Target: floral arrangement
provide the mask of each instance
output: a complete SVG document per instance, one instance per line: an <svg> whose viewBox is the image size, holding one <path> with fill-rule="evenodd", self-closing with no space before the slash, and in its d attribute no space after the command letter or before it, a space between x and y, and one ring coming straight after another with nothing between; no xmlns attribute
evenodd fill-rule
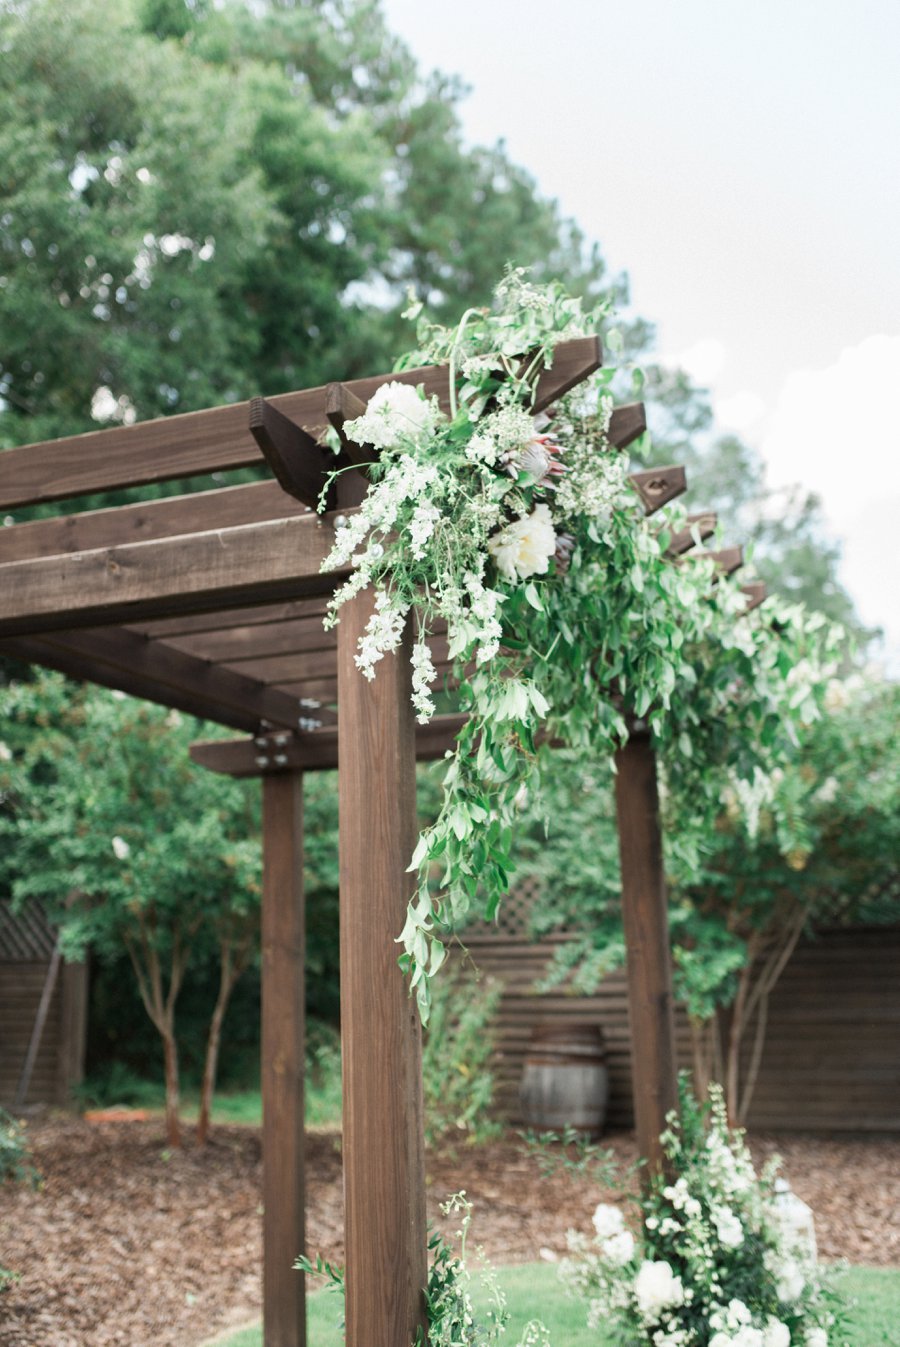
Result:
<svg viewBox="0 0 900 1347"><path fill-rule="evenodd" d="M777 1160L758 1179L742 1134L728 1128L721 1090L712 1087L706 1128L697 1107L683 1100L683 1123L671 1122L663 1139L669 1177L657 1176L637 1204L637 1219L631 1229L618 1205L600 1204L593 1215L594 1238L570 1231L570 1256L560 1268L572 1292L588 1300L590 1325L615 1325L616 1343L630 1347L837 1347L841 1305L826 1275L817 1267L812 1226L796 1219L796 1210L809 1211L774 1179Z"/></svg>
<svg viewBox="0 0 900 1347"><path fill-rule="evenodd" d="M419 389L393 382L378 389L362 415L343 427L351 439L379 450L364 503L346 518L323 569L354 568L331 602L327 623L337 622L343 602L371 586L375 605L355 659L363 675L372 678L382 657L398 648L408 621L413 623L412 696L420 721L433 715L438 675L429 641L444 631L458 706L469 715L447 767L441 814L422 835L411 863L419 882L401 938L401 960L427 1019L430 979L443 961L445 936L463 924L475 903L489 921L508 888L514 829L527 792L540 799L541 743L553 738L593 757L610 757L627 736L629 719L647 720L671 791L683 791L699 816L714 813L725 781L758 781L791 745L797 724L815 714L825 649L836 639L794 607L767 605L767 614L748 614L739 586L716 577L713 562L701 554L678 566L665 556L671 532L685 524L679 509L651 522L628 480L629 460L608 438L615 370L604 369L558 401L550 416L533 416L536 384L559 342L594 331L611 317L604 305L590 313L557 286L535 287L521 271L511 271L497 289L493 309L467 312L455 330L418 320L418 347L400 363L449 365L449 416Z"/></svg>

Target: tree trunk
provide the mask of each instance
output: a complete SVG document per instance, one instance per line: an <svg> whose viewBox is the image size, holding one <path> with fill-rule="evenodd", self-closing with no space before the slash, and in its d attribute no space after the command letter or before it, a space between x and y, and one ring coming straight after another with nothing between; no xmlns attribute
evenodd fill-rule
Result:
<svg viewBox="0 0 900 1347"><path fill-rule="evenodd" d="M235 956L230 941L223 939L220 943L220 980L217 998L210 1021L207 1039L197 1130L198 1145L205 1145L209 1134L211 1107L215 1089L222 1025L231 994L245 966L249 940Z"/></svg>
<svg viewBox="0 0 900 1347"><path fill-rule="evenodd" d="M167 1140L169 1145L177 1148L181 1146L180 1122L179 1114L180 1110L179 1073L177 1044L172 1029L161 1030L164 1048L165 1082L165 1103Z"/></svg>

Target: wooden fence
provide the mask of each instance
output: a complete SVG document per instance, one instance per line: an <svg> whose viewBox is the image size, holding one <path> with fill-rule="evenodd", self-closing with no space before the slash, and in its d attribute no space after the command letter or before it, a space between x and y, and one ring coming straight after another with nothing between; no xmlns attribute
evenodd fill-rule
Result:
<svg viewBox="0 0 900 1347"><path fill-rule="evenodd" d="M772 996L764 1057L747 1124L756 1129L844 1131L900 1131L900 923L889 927L826 930L796 950ZM496 1069L498 1111L514 1123L521 1122L517 1092L531 1032L536 1023L595 1023L602 1028L607 1045L610 1091L607 1124L612 1128L632 1126L631 1065L625 970L608 976L593 996L574 995L563 986L545 993L534 990L565 935L548 936L536 942L528 936L529 893L512 894L497 928L472 927L464 939L474 961L484 974L499 978L504 987L495 1023L497 1035ZM676 1016L676 1030L679 1065L690 1066L689 1034L683 1015Z"/></svg>
<svg viewBox="0 0 900 1347"><path fill-rule="evenodd" d="M51 965L56 937L37 905L30 904L26 913L13 918L8 903L0 901L0 1105L9 1108L14 1105ZM87 983L86 965L60 963L24 1101L24 1105L64 1103L83 1074Z"/></svg>

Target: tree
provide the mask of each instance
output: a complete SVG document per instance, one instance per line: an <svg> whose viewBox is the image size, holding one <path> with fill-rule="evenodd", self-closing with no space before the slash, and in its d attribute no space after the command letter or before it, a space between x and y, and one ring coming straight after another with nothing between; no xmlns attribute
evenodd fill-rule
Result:
<svg viewBox="0 0 900 1347"><path fill-rule="evenodd" d="M900 689L895 684L865 681L858 674L829 685L825 713L806 727L796 752L781 769L749 786L729 786L713 828L696 829L690 801L664 792L664 825L675 991L691 1026L695 1084L700 1098L713 1078L725 1086L730 1117L745 1120L762 1058L769 998L798 942L823 925L900 920L896 896L900 762L895 738L884 731L896 719ZM611 773L570 754L552 762L543 781L551 827L546 833L536 812L527 810L519 871L540 878L544 900L534 919L537 932L563 927L571 937L557 955L549 981L571 977L573 988L587 992L624 959L619 906L618 863Z"/></svg>
<svg viewBox="0 0 900 1347"><path fill-rule="evenodd" d="M235 982L257 948L260 869L258 822L243 785L191 768L186 749L201 727L186 717L100 691L74 688L53 674L29 683L11 685L0 696L8 743L0 781L3 797L0 832L4 842L0 881L18 903L41 898L60 929L64 953L77 958L89 947L103 959L126 949L143 1005L163 1043L169 1143L179 1145L179 1060L175 1005L192 962L212 947L220 960L220 985L209 1023L199 1137L205 1139L215 1078L222 1020Z"/></svg>

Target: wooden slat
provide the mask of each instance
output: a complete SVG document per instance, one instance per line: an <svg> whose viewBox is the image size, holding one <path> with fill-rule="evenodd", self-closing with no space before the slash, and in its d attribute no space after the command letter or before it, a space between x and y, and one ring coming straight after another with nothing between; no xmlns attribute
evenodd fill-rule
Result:
<svg viewBox="0 0 900 1347"><path fill-rule="evenodd" d="M304 1092L305 1036L303 846L303 774L293 772L263 781L264 864L262 914L262 979L263 1213L263 1306L264 1342L272 1347L306 1347L305 1278L291 1267L295 1258L305 1251Z"/></svg>
<svg viewBox="0 0 900 1347"><path fill-rule="evenodd" d="M647 470L644 470L631 474L628 479L640 496L647 515L652 514L665 505L685 492L687 488L686 472L683 466L674 465Z"/></svg>
<svg viewBox="0 0 900 1347"><path fill-rule="evenodd" d="M243 402L15 448L0 453L0 510L103 491L255 465L262 459L249 427L250 402ZM538 406L543 406L586 377L596 366L597 341L593 337L561 343L555 352L553 369L542 372L537 389ZM346 386L365 403L383 382L394 381L423 386L426 395L436 395L445 411L449 408L447 367L431 366L349 381ZM326 427L326 386L269 397L269 404L317 439Z"/></svg>
<svg viewBox="0 0 900 1347"><path fill-rule="evenodd" d="M746 607L747 612L751 611L758 607L765 600L767 593L767 588L764 582L760 581L753 581L741 586L741 591L747 596L748 600Z"/></svg>
<svg viewBox="0 0 900 1347"><path fill-rule="evenodd" d="M613 409L608 430L608 438L613 445L621 449L626 448L643 434L647 428L645 405L639 402L631 404L624 404Z"/></svg>
<svg viewBox="0 0 900 1347"><path fill-rule="evenodd" d="M336 634L334 630L326 631L320 614L281 622L245 625L219 631L191 633L168 638L167 645L205 660L226 663L233 663L242 659L259 658L336 648Z"/></svg>
<svg viewBox="0 0 900 1347"><path fill-rule="evenodd" d="M326 609L326 600L313 597L285 603L237 608L227 608L215 612L195 614L184 614L173 618L132 625L131 629L156 638L165 638L203 632L226 632L241 626L274 623L318 615L320 620Z"/></svg>
<svg viewBox="0 0 900 1347"><path fill-rule="evenodd" d="M0 528L0 564L58 554L76 552L270 520L308 515L308 508L284 492L276 481L263 481L232 487L44 519Z"/></svg>
<svg viewBox="0 0 900 1347"><path fill-rule="evenodd" d="M669 542L666 552L666 556L679 556L691 550L697 543L697 539L702 542L714 535L717 527L717 515L712 512L707 512L688 516L685 528L674 533Z"/></svg>
<svg viewBox="0 0 900 1347"><path fill-rule="evenodd" d="M0 641L0 652L50 667L75 678L86 679L234 728L253 731L264 721L296 729L301 710L296 698L240 673L219 667L125 629L98 629L79 634L70 631L60 636Z"/></svg>
<svg viewBox="0 0 900 1347"><path fill-rule="evenodd" d="M363 678L353 660L372 608L371 595L363 592L344 605L339 632L338 666L341 709L339 739L341 1024L342 1028L344 1197L346 1264L346 1347L408 1347L424 1324L426 1265L425 1187L420 1027L416 1005L397 966L396 934L402 929L413 882L408 867L416 836L414 719L410 698L410 627L399 652L385 657L373 682Z"/></svg>
<svg viewBox="0 0 900 1347"><path fill-rule="evenodd" d="M537 384L533 409L537 413L544 410L566 393L586 379L602 365L602 349L599 337L593 335L560 343L554 350L552 367L542 371Z"/></svg>
<svg viewBox="0 0 900 1347"><path fill-rule="evenodd" d="M338 737L336 729L330 727L309 732L303 736L289 735L284 742L280 736L261 736L251 740L203 741L191 745L190 757L199 765L216 772L237 777L253 777L265 774L296 770L324 770L338 768ZM466 721L464 715L435 716L428 724L415 727L415 749L417 762L437 760L453 749L457 733Z"/></svg>
<svg viewBox="0 0 900 1347"><path fill-rule="evenodd" d="M306 515L231 528L0 566L0 637L64 628L137 621L192 611L208 611L245 604L268 603L330 592L347 572L321 575L318 570L334 543L333 519Z"/></svg>
<svg viewBox="0 0 900 1347"><path fill-rule="evenodd" d="M335 457L328 449L323 447L307 432L264 398L253 398L250 403L249 424L251 432L270 469L285 493L303 502L313 510L317 510L330 472L337 466ZM326 508L333 508L336 501L333 484L326 496Z"/></svg>

